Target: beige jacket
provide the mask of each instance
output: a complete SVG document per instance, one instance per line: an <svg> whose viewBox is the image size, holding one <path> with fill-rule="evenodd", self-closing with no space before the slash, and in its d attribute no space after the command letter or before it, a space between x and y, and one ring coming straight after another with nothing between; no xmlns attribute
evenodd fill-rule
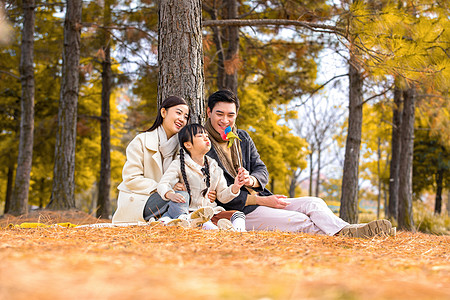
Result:
<svg viewBox="0 0 450 300"><path fill-rule="evenodd" d="M216 202L211 203L207 196L209 190L215 190L217 195L217 199L223 203L227 203L239 195L240 191L237 193L233 193L230 186L228 186L222 170L214 159L207 157L209 163L210 181L210 188L205 195L207 197L203 197L201 192L206 188L205 176L203 174L201 170L202 166L193 161L189 155L185 155L185 166L186 176L189 183L191 194L191 199L189 205L189 210L193 211L201 207L210 206L214 208L215 213L226 210L216 204ZM165 196L167 192L172 191L173 186L179 181L183 182L180 165L180 160L176 158L170 165L162 177L158 185L157 190L160 195L164 200L169 201Z"/></svg>
<svg viewBox="0 0 450 300"><path fill-rule="evenodd" d="M163 171L161 155L159 151L159 139L157 130L152 131L139 134L130 142L126 150L126 154L127 160L123 168L122 175L123 179L122 183L118 186L119 192L117 209L113 216L112 223L119 223L146 222L143 218L143 213L146 202L150 195L156 191L158 183L162 176Z"/></svg>

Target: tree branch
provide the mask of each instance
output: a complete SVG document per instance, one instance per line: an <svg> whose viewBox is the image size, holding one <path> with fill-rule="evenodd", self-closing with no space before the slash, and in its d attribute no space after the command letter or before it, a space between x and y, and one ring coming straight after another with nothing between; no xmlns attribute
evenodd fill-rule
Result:
<svg viewBox="0 0 450 300"><path fill-rule="evenodd" d="M309 22L292 20L278 19L247 19L243 20L239 19L228 19L226 20L205 20L202 22L202 26L207 27L212 27L216 26L220 27L225 26L264 26L268 25L287 26L294 26L303 27L313 31L320 32L334 33L346 37L345 33L346 31L342 29L335 26L320 24Z"/></svg>
<svg viewBox="0 0 450 300"><path fill-rule="evenodd" d="M0 73L3 73L8 75L18 80L20 80L20 76L14 74L8 71L0 70Z"/></svg>

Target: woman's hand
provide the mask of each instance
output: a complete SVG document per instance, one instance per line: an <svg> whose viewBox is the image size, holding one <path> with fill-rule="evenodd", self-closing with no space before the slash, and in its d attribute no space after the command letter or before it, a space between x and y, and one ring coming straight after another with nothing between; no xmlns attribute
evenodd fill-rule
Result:
<svg viewBox="0 0 450 300"><path fill-rule="evenodd" d="M186 203L184 196L179 193L176 193L172 191L170 191L166 193L165 197L170 200L177 203Z"/></svg>
<svg viewBox="0 0 450 300"><path fill-rule="evenodd" d="M180 182L178 182L174 185L173 190L176 191L187 191L187 190L184 184Z"/></svg>

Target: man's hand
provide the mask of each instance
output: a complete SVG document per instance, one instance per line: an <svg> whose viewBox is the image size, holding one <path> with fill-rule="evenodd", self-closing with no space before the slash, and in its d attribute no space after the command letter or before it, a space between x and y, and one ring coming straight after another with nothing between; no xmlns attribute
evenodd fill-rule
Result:
<svg viewBox="0 0 450 300"><path fill-rule="evenodd" d="M184 184L180 182L178 182L174 185L173 190L178 191L187 191L187 190Z"/></svg>
<svg viewBox="0 0 450 300"><path fill-rule="evenodd" d="M281 199L286 199L287 197L283 195L271 195L269 196L258 196L257 199L257 203L258 205L270 207L279 209L283 209L288 205L291 203L287 202L286 202Z"/></svg>
<svg viewBox="0 0 450 300"><path fill-rule="evenodd" d="M249 173L245 168L241 167L238 170L238 176L237 174L238 184L241 186L245 185L246 186L252 186L250 185L254 182L253 181L250 177ZM236 184L236 179L235 182Z"/></svg>
<svg viewBox="0 0 450 300"><path fill-rule="evenodd" d="M210 192L209 190L208 197L209 199L212 204L216 199L217 197L216 191L212 190Z"/></svg>

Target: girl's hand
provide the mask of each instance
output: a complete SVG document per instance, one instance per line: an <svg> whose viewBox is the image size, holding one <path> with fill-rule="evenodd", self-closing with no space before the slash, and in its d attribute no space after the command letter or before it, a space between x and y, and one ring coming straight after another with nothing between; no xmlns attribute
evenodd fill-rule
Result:
<svg viewBox="0 0 450 300"><path fill-rule="evenodd" d="M185 185L183 183L179 182L175 184L173 188L175 192L176 191L187 191Z"/></svg>
<svg viewBox="0 0 450 300"><path fill-rule="evenodd" d="M208 197L208 198L212 204L216 199L217 197L216 191L212 190L210 192L209 190Z"/></svg>
<svg viewBox="0 0 450 300"><path fill-rule="evenodd" d="M170 200L177 203L186 203L185 197L181 195L181 194L173 192L174 191L170 191L166 193L165 197Z"/></svg>

